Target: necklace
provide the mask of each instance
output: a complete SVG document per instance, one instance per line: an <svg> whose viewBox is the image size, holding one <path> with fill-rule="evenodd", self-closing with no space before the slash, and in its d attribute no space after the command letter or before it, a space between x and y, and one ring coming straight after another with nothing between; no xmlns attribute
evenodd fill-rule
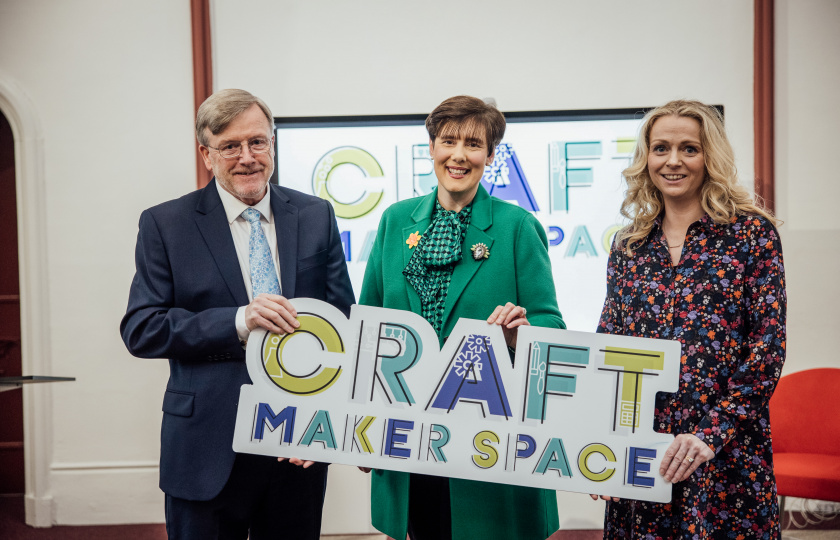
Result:
<svg viewBox="0 0 840 540"><path fill-rule="evenodd" d="M667 249L673 249L682 247L684 244L684 242L680 243L681 244L671 246L666 236L663 235L663 241Z"/></svg>

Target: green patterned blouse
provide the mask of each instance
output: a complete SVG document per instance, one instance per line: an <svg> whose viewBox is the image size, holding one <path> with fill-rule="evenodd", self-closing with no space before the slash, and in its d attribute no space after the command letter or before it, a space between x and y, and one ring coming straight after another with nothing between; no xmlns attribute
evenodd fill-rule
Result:
<svg viewBox="0 0 840 540"><path fill-rule="evenodd" d="M436 200L430 226L423 234L402 273L418 294L421 301L422 316L432 325L439 336L441 331L446 297L455 265L462 259L462 245L470 222L472 206L468 205L459 212L445 210Z"/></svg>

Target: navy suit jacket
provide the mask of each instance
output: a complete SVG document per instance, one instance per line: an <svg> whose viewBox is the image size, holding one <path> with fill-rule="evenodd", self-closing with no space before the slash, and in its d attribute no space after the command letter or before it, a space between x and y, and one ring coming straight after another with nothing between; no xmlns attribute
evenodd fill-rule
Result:
<svg viewBox="0 0 840 540"><path fill-rule="evenodd" d="M136 273L131 286L127 310L121 322L121 335L130 353L141 358L169 358L170 376L164 397L161 440L160 487L167 494L189 500L209 500L216 496L226 483L234 462L232 443L240 385L251 383L245 364L245 353L235 329L235 311L249 302L227 218L214 181L205 188L144 211L140 217L136 251ZM348 315L354 299L333 209L328 201L271 184L269 192L278 246L282 293L286 298L307 297L327 301Z"/></svg>

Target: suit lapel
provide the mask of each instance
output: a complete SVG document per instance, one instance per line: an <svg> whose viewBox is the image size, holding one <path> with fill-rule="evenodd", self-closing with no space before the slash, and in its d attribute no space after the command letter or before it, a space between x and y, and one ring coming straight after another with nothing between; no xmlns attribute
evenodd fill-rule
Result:
<svg viewBox="0 0 840 540"><path fill-rule="evenodd" d="M199 230L237 306L248 305L248 299L241 268L239 264L227 217L216 187L215 179L203 189L196 210L195 220Z"/></svg>
<svg viewBox="0 0 840 540"><path fill-rule="evenodd" d="M282 295L288 298L295 298L297 265L298 239L298 208L291 204L287 196L276 185L270 185L270 199L275 229L280 270Z"/></svg>
<svg viewBox="0 0 840 540"><path fill-rule="evenodd" d="M406 243L411 234L416 233L423 235L431 223L431 215L437 195L436 190L431 193L421 198L411 215L411 224L403 228L402 243L403 241L403 263L399 271L406 267L415 250ZM403 279L411 310L415 313L422 314L421 303L417 293L407 279Z"/></svg>
<svg viewBox="0 0 840 540"><path fill-rule="evenodd" d="M459 299L464 293L467 286L484 263L484 259L477 261L473 258L471 247L476 244L481 243L485 244L492 254L494 238L485 232L492 226L492 201L483 186L479 186L479 189L473 201L471 220L467 231L462 249L462 261L455 266L447 294L442 323L442 328L446 328L447 323L455 308ZM477 314L479 316L491 315L487 314ZM468 314L470 316L475 316L476 314Z"/></svg>

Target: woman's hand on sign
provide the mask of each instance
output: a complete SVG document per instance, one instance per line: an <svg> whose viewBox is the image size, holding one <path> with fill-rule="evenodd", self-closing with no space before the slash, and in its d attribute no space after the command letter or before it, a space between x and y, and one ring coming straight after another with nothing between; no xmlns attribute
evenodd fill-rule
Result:
<svg viewBox="0 0 840 540"><path fill-rule="evenodd" d="M308 468L315 463L315 461L303 460L299 458L290 458L278 457L277 459L279 463L288 459L290 463L294 465L301 466L305 469Z"/></svg>
<svg viewBox="0 0 840 540"><path fill-rule="evenodd" d="M501 326L503 331L506 343L510 347L516 347L518 327L530 324L526 316L527 311L525 307L517 306L510 302L502 306L497 306L491 315L487 319L488 324L495 324Z"/></svg>
<svg viewBox="0 0 840 540"><path fill-rule="evenodd" d="M606 501L610 501L617 502L620 500L618 497L614 497L603 495L599 496L594 494L589 494L590 498L595 501L599 500L599 498L602 500Z"/></svg>
<svg viewBox="0 0 840 540"><path fill-rule="evenodd" d="M711 448L693 434L679 434L673 441L664 454L659 471L666 481L676 483L686 479L702 464L712 459L715 455Z"/></svg>

